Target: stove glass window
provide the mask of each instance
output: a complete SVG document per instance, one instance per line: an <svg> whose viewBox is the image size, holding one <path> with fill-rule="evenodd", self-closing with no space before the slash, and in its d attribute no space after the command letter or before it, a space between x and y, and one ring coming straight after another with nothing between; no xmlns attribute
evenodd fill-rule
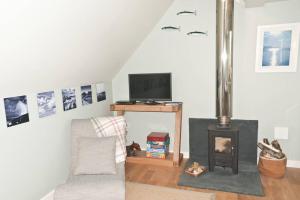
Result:
<svg viewBox="0 0 300 200"><path fill-rule="evenodd" d="M231 139L232 138L220 137L215 137L215 152L220 153L231 153L232 148Z"/></svg>

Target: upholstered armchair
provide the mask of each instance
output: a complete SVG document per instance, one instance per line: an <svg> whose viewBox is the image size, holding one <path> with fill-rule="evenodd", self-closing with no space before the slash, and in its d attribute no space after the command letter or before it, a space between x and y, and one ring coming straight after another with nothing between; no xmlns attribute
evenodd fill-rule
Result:
<svg viewBox="0 0 300 200"><path fill-rule="evenodd" d="M124 117L99 117L101 118L81 119L72 120L71 131L71 153L72 157L70 173L69 177L66 183L57 187L54 194L54 200L125 200L125 179L124 166L126 154L125 140L126 134L126 123Z"/></svg>

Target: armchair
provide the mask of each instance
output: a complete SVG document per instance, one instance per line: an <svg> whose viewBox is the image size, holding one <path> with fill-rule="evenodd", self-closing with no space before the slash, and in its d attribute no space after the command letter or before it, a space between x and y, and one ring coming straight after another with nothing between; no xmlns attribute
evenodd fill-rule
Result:
<svg viewBox="0 0 300 200"><path fill-rule="evenodd" d="M54 194L54 200L125 200L125 172L124 167L126 152L124 154L125 145L126 123L124 117L106 117L104 118L80 119L72 120L71 131L71 155L72 153L70 174L66 183L57 187ZM116 160L116 170L110 174L105 173L91 174L82 174L76 175L76 168L78 164L80 147L80 143L79 142L80 138L93 138L96 140L100 137L108 137L111 136L115 137L114 143L117 143L116 148L116 157L112 158ZM92 165L93 161L91 159L91 163L87 163Z"/></svg>

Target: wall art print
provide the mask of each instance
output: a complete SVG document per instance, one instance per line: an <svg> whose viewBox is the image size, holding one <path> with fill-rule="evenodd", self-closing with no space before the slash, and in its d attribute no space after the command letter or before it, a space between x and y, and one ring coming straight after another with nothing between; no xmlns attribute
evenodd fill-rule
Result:
<svg viewBox="0 0 300 200"><path fill-rule="evenodd" d="M18 96L14 97L4 98L5 113L6 115L7 127L9 127L24 123L29 122L29 117L27 101L27 97L24 95L22 96Z"/></svg>
<svg viewBox="0 0 300 200"><path fill-rule="evenodd" d="M63 106L64 111L69 111L67 110L75 109L77 107L76 100L75 90L74 88L70 88L68 89L62 89Z"/></svg>
<svg viewBox="0 0 300 200"><path fill-rule="evenodd" d="M50 91L46 92L38 93L37 96L38 111L40 119L41 118L46 117L52 115L56 113L56 107L54 91Z"/></svg>
<svg viewBox="0 0 300 200"><path fill-rule="evenodd" d="M92 104L92 89L91 85L84 85L86 86L81 86L81 93L82 105L87 105Z"/></svg>
<svg viewBox="0 0 300 200"><path fill-rule="evenodd" d="M104 83L99 83L97 84L96 85L96 90L97 98L97 102L99 102L105 100L106 100L106 96L105 87Z"/></svg>
<svg viewBox="0 0 300 200"><path fill-rule="evenodd" d="M255 72L296 72L297 68L297 64L299 44L300 24L298 23L291 24L285 24L262 26L258 26L257 37L257 43L256 68Z"/></svg>

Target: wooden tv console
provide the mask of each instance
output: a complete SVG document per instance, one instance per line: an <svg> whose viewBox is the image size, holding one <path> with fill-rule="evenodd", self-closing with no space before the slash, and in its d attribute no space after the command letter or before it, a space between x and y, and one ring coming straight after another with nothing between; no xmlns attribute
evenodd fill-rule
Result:
<svg viewBox="0 0 300 200"><path fill-rule="evenodd" d="M110 109L112 111L116 111L118 116L123 115L127 112L171 112L175 113L175 131L173 149L173 153L169 153L166 159L147 158L144 151L138 152L137 156L131 157L127 157L126 162L135 163L152 164L156 165L169 166L174 166L178 167L183 157L183 153L180 153L181 139L182 114L182 103L171 104L173 103L168 104L148 105L140 103L128 105L118 104L111 104Z"/></svg>

